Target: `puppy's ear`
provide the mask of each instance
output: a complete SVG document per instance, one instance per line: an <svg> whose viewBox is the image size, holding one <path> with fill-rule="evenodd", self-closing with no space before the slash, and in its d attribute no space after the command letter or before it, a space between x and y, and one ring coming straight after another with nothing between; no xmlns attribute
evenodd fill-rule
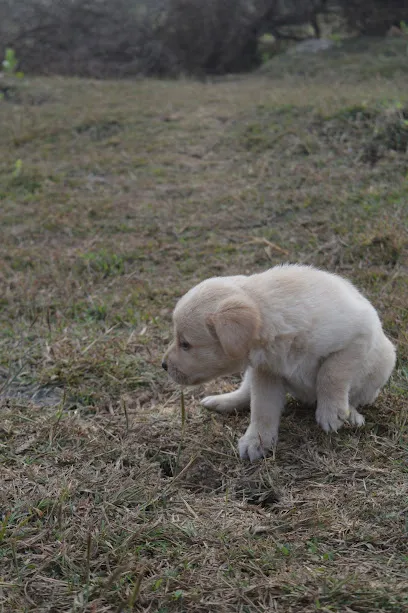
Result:
<svg viewBox="0 0 408 613"><path fill-rule="evenodd" d="M225 353L230 357L235 359L244 358L250 349L251 341L257 339L261 323L260 314L256 306L250 299L238 297L225 299L220 305L216 312L207 318L207 323L215 334L221 345Z"/></svg>

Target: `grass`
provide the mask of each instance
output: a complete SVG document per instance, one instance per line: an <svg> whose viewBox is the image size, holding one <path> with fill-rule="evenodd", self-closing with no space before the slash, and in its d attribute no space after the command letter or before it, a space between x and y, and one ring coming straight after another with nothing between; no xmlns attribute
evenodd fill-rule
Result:
<svg viewBox="0 0 408 613"><path fill-rule="evenodd" d="M408 606L407 561L408 229L407 81L394 72L375 71L375 59L351 50L339 75L329 59L315 58L320 70L302 76L269 72L211 83L152 81L103 82L69 79L25 79L17 84L13 96L0 102L0 193L1 201L0 250L0 369L1 421L0 606L2 611L105 612L111 611L218 612L286 611L403 612ZM333 437L318 430L312 414L291 400L288 404L275 457L252 465L238 461L235 443L246 427L248 416L223 419L198 407L205 389L184 390L185 422L182 426L180 393L160 369L161 354L171 335L171 312L178 297L196 282L211 275L255 272L284 261L302 261L336 271L352 279L377 306L389 336L398 344L398 363L392 380L374 406L366 409L366 427L357 431L347 427ZM215 389L233 389L236 378L218 382Z"/></svg>

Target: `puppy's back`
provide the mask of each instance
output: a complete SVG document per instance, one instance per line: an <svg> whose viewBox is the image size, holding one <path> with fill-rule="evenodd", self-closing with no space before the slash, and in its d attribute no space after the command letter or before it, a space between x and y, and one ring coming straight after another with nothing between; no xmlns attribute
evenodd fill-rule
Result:
<svg viewBox="0 0 408 613"><path fill-rule="evenodd" d="M348 339L358 334L372 334L381 330L381 324L375 309L367 299L348 281L337 275L302 265L283 265L258 274L247 277L245 284L247 291L257 298L265 320L269 321L271 329L285 330L286 333L309 330L312 335L316 334L319 338Z"/></svg>
<svg viewBox="0 0 408 613"><path fill-rule="evenodd" d="M253 290L258 292L262 295L269 294L285 301L286 305L291 299L295 304L305 303L311 306L318 305L320 301L332 300L336 303L346 301L350 308L363 309L373 309L371 304L350 281L335 274L304 265L291 265L287 264L275 267L261 273L246 277L246 285Z"/></svg>

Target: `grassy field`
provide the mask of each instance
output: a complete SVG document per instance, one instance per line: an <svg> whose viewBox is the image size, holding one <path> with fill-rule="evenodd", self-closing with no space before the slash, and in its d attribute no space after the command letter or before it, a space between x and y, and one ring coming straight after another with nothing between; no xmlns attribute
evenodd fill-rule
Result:
<svg viewBox="0 0 408 613"><path fill-rule="evenodd" d="M322 59L293 60L279 71L279 60L273 60L259 74L209 83L153 81L103 82L53 78L0 83L4 95L0 102L0 397L0 612L196 612L404 612L408 606L408 153L408 59L402 46L394 55L379 51ZM275 456L251 465L237 458L236 441L246 428L248 416L221 418L198 406L204 392L233 389L236 378L185 391L187 420L181 424L180 392L160 369L161 356L171 336L171 312L178 297L196 282L211 275L249 273L286 261L311 263L347 276L370 298L381 314L387 333L398 346L398 363L393 378L374 406L365 409L366 425L361 431L346 427L331 437L318 429L312 414L291 400L284 415Z"/></svg>

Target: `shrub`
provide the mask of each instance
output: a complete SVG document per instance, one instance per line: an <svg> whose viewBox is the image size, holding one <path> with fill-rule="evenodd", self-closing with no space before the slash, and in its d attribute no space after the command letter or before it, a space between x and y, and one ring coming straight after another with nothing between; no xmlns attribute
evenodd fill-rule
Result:
<svg viewBox="0 0 408 613"><path fill-rule="evenodd" d="M247 70L260 63L258 40L261 35L269 32L279 37L281 27L312 23L318 35L317 14L326 8L328 0L84 0L0 0L0 46L12 47L20 59L21 68L29 73L53 73L95 76L121 76L133 74L172 76L184 73L197 75L226 73Z"/></svg>
<svg viewBox="0 0 408 613"><path fill-rule="evenodd" d="M338 0L339 6L343 14L350 29L355 30L362 34L374 36L384 36L392 25L400 26L401 22L408 18L408 8L407 3L400 0Z"/></svg>

